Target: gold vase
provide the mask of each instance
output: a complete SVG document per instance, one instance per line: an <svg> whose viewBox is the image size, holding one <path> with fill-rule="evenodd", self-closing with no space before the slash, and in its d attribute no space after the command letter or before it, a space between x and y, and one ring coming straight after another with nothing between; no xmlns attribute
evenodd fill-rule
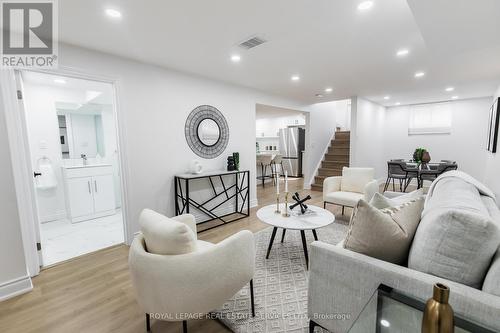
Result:
<svg viewBox="0 0 500 333"><path fill-rule="evenodd" d="M453 309L448 303L450 289L442 284L438 283L433 286L433 297L427 301L423 316L421 333L450 333L454 332L454 320Z"/></svg>

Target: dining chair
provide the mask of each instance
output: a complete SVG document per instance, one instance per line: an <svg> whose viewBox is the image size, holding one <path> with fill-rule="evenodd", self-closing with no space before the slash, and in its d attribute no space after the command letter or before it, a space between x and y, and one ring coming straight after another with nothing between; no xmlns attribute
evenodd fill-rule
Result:
<svg viewBox="0 0 500 333"><path fill-rule="evenodd" d="M404 184L406 189L406 181L408 177L408 173L406 169L406 162L403 160L392 160L387 162L388 164L388 172L387 177L384 188L384 193L390 184L392 179L392 183L393 191L395 191L395 180L398 179L399 183L400 192L403 192L403 186Z"/></svg>
<svg viewBox="0 0 500 333"><path fill-rule="evenodd" d="M456 162L451 161L451 163L447 162L436 163L430 164L429 162L427 169L420 170L419 175L419 188L423 186L424 181L433 181L440 175L448 171L457 170L458 166Z"/></svg>

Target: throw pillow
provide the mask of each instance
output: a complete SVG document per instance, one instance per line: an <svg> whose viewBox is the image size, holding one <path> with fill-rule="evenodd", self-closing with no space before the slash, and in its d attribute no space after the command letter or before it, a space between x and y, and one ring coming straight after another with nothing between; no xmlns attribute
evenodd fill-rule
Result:
<svg viewBox="0 0 500 333"><path fill-rule="evenodd" d="M417 199L403 204L399 206L380 210L372 206L364 200L359 201L351 220L348 234L345 240L344 247L347 249L389 262L397 264L402 264L406 263L410 246L420 220L420 216L424 206L424 198L421 197Z"/></svg>
<svg viewBox="0 0 500 333"><path fill-rule="evenodd" d="M144 209L139 218L139 222L141 227L141 231L144 237L146 248L149 253L164 255L175 255L193 252L196 248L196 236L190 227L183 223L171 219L163 215L148 209Z"/></svg>
<svg viewBox="0 0 500 333"><path fill-rule="evenodd" d="M500 227L488 214L480 214L458 208L434 209L423 215L410 251L407 267L426 273L444 278L476 288L481 288L492 259L500 244Z"/></svg>
<svg viewBox="0 0 500 333"><path fill-rule="evenodd" d="M390 207L395 207L405 203L416 199L424 195L424 190L423 188L407 193L391 198L386 197L378 192L374 195L370 202L371 205L379 209L382 209Z"/></svg>
<svg viewBox="0 0 500 333"><path fill-rule="evenodd" d="M483 283L482 289L484 292L498 296L500 296L500 247L497 251L495 256L492 261Z"/></svg>

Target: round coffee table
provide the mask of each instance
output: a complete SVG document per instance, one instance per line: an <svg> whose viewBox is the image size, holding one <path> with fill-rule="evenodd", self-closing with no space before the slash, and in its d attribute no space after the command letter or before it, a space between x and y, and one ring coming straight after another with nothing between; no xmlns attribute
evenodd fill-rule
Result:
<svg viewBox="0 0 500 333"><path fill-rule="evenodd" d="M335 216L330 212L322 208L308 204L308 210L305 214L301 214L299 207L292 211L288 209L290 216L285 218L282 214L275 213L276 205L269 205L259 209L257 212L257 216L261 221L274 227L272 233L267 252L266 259L268 259L276 234L278 228L283 229L281 241L282 243L284 241L285 233L287 229L300 231L306 263L306 267L308 267L308 254L305 233L306 230L311 230L315 240L318 240L316 229L324 227L331 224L335 221ZM285 209L284 204L280 204L281 213L283 213Z"/></svg>

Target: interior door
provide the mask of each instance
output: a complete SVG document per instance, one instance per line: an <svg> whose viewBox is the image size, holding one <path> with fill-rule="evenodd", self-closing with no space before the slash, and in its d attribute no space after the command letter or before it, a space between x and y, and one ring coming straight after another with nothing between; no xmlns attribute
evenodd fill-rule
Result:
<svg viewBox="0 0 500 333"><path fill-rule="evenodd" d="M68 192L69 202L72 218L84 216L92 214L94 211L94 204L92 188L92 177L83 177L81 178L71 178L67 180L67 186Z"/></svg>
<svg viewBox="0 0 500 333"><path fill-rule="evenodd" d="M102 175L100 176L95 176L92 178L92 182L94 194L94 205L96 213L100 212L109 211L115 209L115 205L114 182L112 175Z"/></svg>
<svg viewBox="0 0 500 333"><path fill-rule="evenodd" d="M19 159L20 165L18 166L29 181L21 183L22 191L28 196L28 200L24 199L25 204L29 200L29 208L25 206L20 211L20 218L29 222L21 224L23 235L23 241L26 253L27 264L30 276L35 276L39 274L40 268L43 264L41 237L39 218L38 213L39 211L35 185L36 181L34 176L36 171L31 160L31 152L29 144L24 99L24 93L22 76L20 70L14 70L13 74L15 79L15 87L17 95L17 108L15 114L18 127L16 129L20 135L17 139L23 144L25 154L20 154Z"/></svg>

